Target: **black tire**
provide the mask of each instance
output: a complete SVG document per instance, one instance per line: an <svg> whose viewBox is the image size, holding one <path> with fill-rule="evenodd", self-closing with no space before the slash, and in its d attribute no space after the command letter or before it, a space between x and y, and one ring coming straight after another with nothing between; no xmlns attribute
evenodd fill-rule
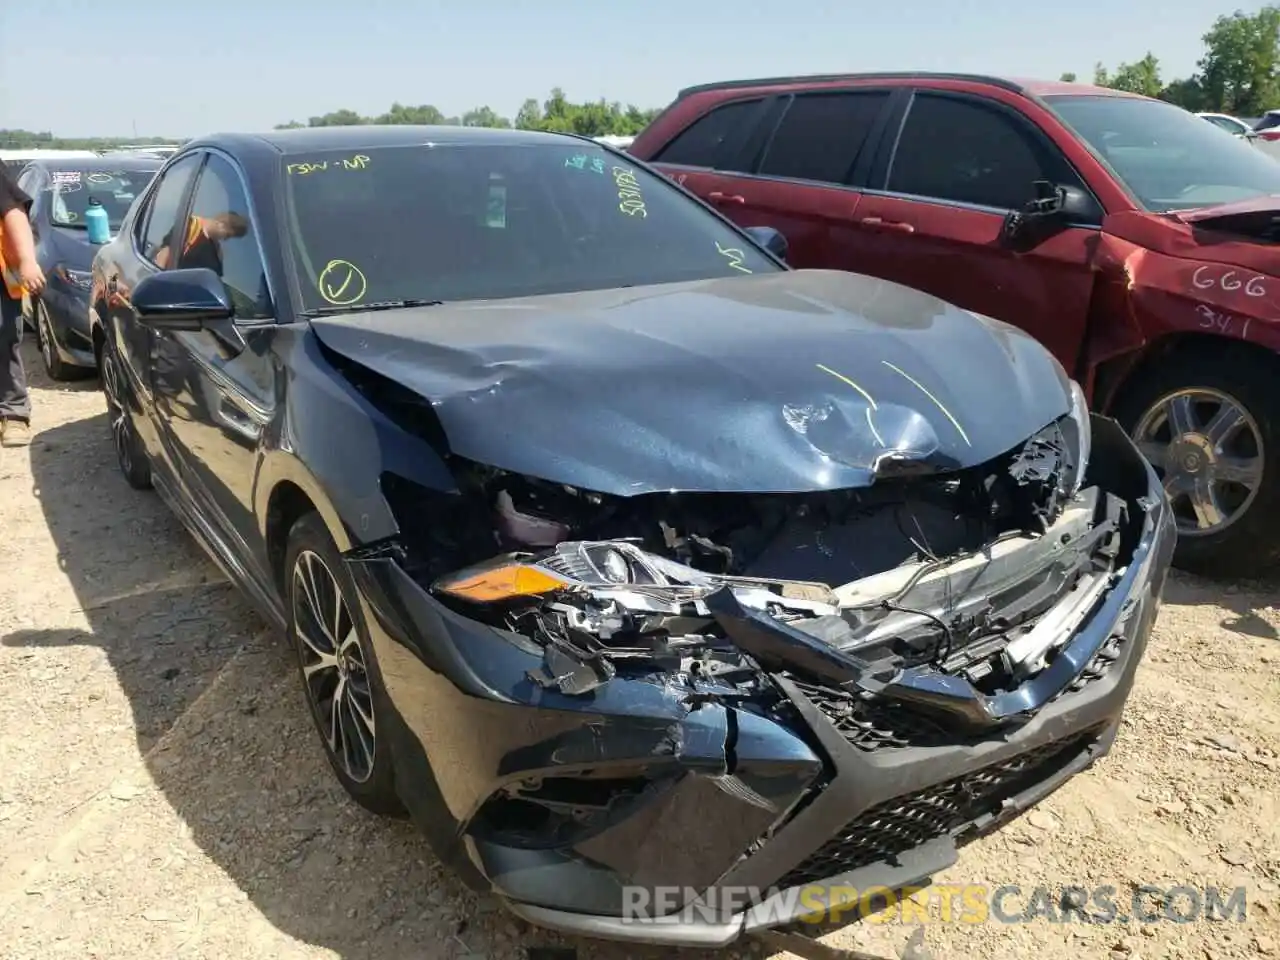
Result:
<svg viewBox="0 0 1280 960"><path fill-rule="evenodd" d="M296 654L303 694L331 768L344 789L357 803L375 814L400 817L406 813L396 790L388 733L386 696L354 582L319 514L313 511L298 519L289 532L284 569L284 591L287 608L289 640ZM347 691L337 727L331 727L333 692L340 688ZM341 625L336 630L319 627L311 612L317 606L324 607L329 624L336 619ZM322 661L317 652L320 647L333 648L334 666L315 666ZM334 601L340 599L346 614L337 613ZM372 739L372 750L367 747L366 732ZM330 593L335 585L339 596ZM322 581L327 574L329 587Z"/></svg>
<svg viewBox="0 0 1280 960"><path fill-rule="evenodd" d="M152 486L150 462L144 447L138 437L117 361L110 347L104 345L99 352L99 366L101 370L101 384L106 401L108 417L119 468L122 474L131 487L138 490L149 490Z"/></svg>
<svg viewBox="0 0 1280 960"><path fill-rule="evenodd" d="M1224 510L1231 509L1230 520L1216 532L1194 533L1186 528L1186 497L1175 499L1175 512L1180 515L1179 536L1173 565L1190 572L1217 578L1257 577L1280 561L1280 392L1275 389L1276 367L1274 359L1248 351L1223 351L1198 355L1178 352L1144 369L1123 389L1111 414L1136 441L1146 414L1164 399L1181 391L1199 391L1232 400L1245 414L1244 424L1231 439L1231 451L1246 462L1251 448L1261 468L1261 479L1252 485L1255 492L1251 498L1243 496L1244 486L1229 485L1214 487L1226 494ZM1167 478L1169 463L1200 464L1202 449L1185 444L1161 462L1152 461L1162 478ZM1244 429L1252 433L1255 427L1262 451L1257 457L1257 445L1245 443ZM1211 401L1194 404L1194 410L1216 410ZM1222 451L1210 445L1212 463Z"/></svg>
<svg viewBox="0 0 1280 960"><path fill-rule="evenodd" d="M53 380L64 382L85 379L93 372L64 362L59 355L48 312L42 301L36 300L34 309L36 326L35 336L45 371Z"/></svg>

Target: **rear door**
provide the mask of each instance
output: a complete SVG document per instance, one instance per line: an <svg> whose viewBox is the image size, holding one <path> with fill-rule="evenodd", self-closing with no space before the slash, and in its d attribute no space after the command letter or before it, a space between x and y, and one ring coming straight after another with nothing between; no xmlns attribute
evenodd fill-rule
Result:
<svg viewBox="0 0 1280 960"><path fill-rule="evenodd" d="M1063 153L1044 132L1010 105L982 95L966 92L917 89L912 93L896 136L888 137L878 153L860 206L857 227L847 238L847 259L859 270L929 292L952 303L1023 328L1044 343L1070 371L1074 369L1083 338L1095 280L1091 258L1100 236L1102 208ZM1030 249L1013 250L1001 240L1005 216L1034 199L1037 179L1080 188L1097 208L1086 217L1063 227Z"/></svg>
<svg viewBox="0 0 1280 960"><path fill-rule="evenodd" d="M746 154L734 165L747 172L727 176L722 211L741 226L772 226L789 240L788 261L797 268L860 270L859 264L852 258L844 237L855 225L861 196L857 185L869 171L871 155L888 115L894 92L888 88L860 88L803 92L783 98L776 125L758 143L745 145Z"/></svg>
<svg viewBox="0 0 1280 960"><path fill-rule="evenodd" d="M700 198L723 209L726 197L733 193L726 174L735 172L737 159L746 153L748 143L758 141L776 121L778 98L756 95L719 104L695 119L656 153L650 162L662 173Z"/></svg>

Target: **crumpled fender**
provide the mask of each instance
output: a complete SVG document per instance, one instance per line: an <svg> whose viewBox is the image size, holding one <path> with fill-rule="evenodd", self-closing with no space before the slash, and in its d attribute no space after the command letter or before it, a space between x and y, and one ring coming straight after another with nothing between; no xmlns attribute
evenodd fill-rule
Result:
<svg viewBox="0 0 1280 960"><path fill-rule="evenodd" d="M1134 210L1106 216L1093 264L1103 279L1095 296L1083 360L1087 392L1093 398L1099 366L1126 355L1136 359L1140 350L1174 334L1197 333L1253 343L1280 352L1280 254L1271 245L1243 240L1170 217L1154 217ZM1095 406L1105 406L1108 397L1094 399Z"/></svg>

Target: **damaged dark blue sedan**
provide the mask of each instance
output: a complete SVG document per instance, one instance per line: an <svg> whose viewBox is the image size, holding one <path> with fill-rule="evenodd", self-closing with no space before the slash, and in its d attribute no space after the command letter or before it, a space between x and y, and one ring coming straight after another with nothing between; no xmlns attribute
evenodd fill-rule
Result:
<svg viewBox="0 0 1280 960"><path fill-rule="evenodd" d="M1160 601L1175 535L1165 496L1150 467L1114 422L1088 414L1080 389L1042 347L1015 329L890 282L843 272L788 270L780 235L742 230L627 155L576 136L457 128L357 127L209 137L183 145L93 263L94 334L120 467L134 487L154 486L223 569L291 639L322 746L345 789L371 811L411 814L442 860L532 923L595 936L709 947L822 910L821 889L916 886L953 862L961 845L1015 817L1109 751ZM755 902L701 914L688 908L745 887L764 891Z"/></svg>

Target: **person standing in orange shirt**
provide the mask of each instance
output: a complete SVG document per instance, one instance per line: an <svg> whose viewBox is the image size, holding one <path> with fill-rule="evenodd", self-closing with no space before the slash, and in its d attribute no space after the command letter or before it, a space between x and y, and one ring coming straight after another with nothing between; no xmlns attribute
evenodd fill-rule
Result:
<svg viewBox="0 0 1280 960"><path fill-rule="evenodd" d="M45 278L36 260L34 241L28 215L32 202L31 198L19 188L6 166L0 162L0 261L4 276L0 288L0 445L7 447L26 446L30 441L30 402L20 350L23 327L21 300L23 294L38 295L44 288Z"/></svg>

